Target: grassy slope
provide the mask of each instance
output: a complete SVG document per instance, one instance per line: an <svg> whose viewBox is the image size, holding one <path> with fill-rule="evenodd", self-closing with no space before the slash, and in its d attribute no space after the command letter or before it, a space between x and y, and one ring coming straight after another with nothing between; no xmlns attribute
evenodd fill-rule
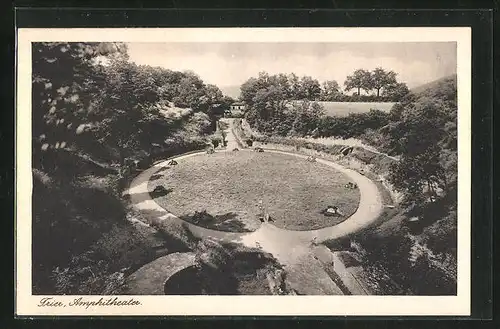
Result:
<svg viewBox="0 0 500 329"><path fill-rule="evenodd" d="M395 103L389 102L317 102L322 105L325 111L325 115L332 116L346 116L351 113L363 113L368 112L372 109L380 110L385 112L389 112L392 107Z"/></svg>
<svg viewBox="0 0 500 329"><path fill-rule="evenodd" d="M120 284L124 276L146 263L167 253L184 249L180 245L149 227L132 223L128 220L140 216L131 212L117 195L118 176L114 174L97 175L89 173L60 185L53 178L36 169L35 174L33 203L34 211L33 294L98 294L110 291Z"/></svg>
<svg viewBox="0 0 500 329"><path fill-rule="evenodd" d="M169 195L158 197L156 201L175 214L189 221L194 221L194 211L206 211L214 217L201 220L198 225L232 231L255 230L259 224L259 200L262 200L276 226L289 229L301 230L314 229L337 224L355 211L359 201L359 191L343 188L348 181L347 177L328 167L289 156L276 154L242 151L231 153L218 153L211 155L202 155L180 160L178 166L164 171L150 183L150 190L160 183L169 190ZM345 216L339 217L326 217L319 212L329 205L337 205Z"/></svg>
<svg viewBox="0 0 500 329"><path fill-rule="evenodd" d="M442 84L447 82L448 81L452 81L456 86L457 77L456 73L453 75L447 76L430 82L416 87L411 89L411 92L415 94L419 94L438 87Z"/></svg>

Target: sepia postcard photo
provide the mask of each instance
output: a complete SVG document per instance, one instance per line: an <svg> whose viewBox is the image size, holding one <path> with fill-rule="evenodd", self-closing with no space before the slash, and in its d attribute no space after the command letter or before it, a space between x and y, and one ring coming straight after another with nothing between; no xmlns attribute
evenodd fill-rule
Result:
<svg viewBox="0 0 500 329"><path fill-rule="evenodd" d="M470 315L470 183L471 59L470 28L136 28L82 29L21 29L17 30L16 225L16 315L146 315L163 316L186 315Z"/></svg>

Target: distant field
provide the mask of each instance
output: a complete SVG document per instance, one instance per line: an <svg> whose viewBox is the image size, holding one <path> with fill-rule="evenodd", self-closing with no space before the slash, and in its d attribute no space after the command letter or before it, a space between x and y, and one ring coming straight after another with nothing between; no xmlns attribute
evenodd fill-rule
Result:
<svg viewBox="0 0 500 329"><path fill-rule="evenodd" d="M389 102L383 102L379 103L375 102L317 102L324 107L325 111L325 115L330 116L346 116L352 113L363 113L367 112L371 109L375 109L380 110L385 112L389 112L392 107L395 103Z"/></svg>

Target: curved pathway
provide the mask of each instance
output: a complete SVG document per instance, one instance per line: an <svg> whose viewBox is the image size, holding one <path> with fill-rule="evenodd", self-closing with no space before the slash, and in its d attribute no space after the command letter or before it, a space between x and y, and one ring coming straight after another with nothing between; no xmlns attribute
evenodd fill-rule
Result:
<svg viewBox="0 0 500 329"><path fill-rule="evenodd" d="M360 192L360 199L357 211L347 219L337 225L316 230L302 231L296 231L281 229L269 223L263 223L259 229L253 232L238 233L218 231L205 228L186 222L169 213L150 197L148 189L148 183L151 176L161 168L167 166L167 160L159 163L139 174L132 182L128 192L133 206L144 214L147 220L151 223L162 221L170 221L180 225L185 225L193 235L200 238L211 237L228 242L238 242L250 247L259 247L265 251L271 253L287 267L288 277L294 286L306 289L309 294L343 294L324 270L320 270L321 264L314 256L311 247L313 241L319 243L349 235L373 223L379 216L383 209L382 199L377 187L371 180L355 171L323 159L316 159L318 163L329 166L345 174L358 185ZM232 132L232 120L224 120L230 124L227 131L228 146L222 152L230 151L237 146L236 139ZM306 156L293 153L266 149L266 152L287 154L306 159ZM175 157L178 160L199 155L205 152L196 152ZM304 273L311 273L312 278L303 277ZM298 265L301 269L294 270ZM303 288L309 284L312 286Z"/></svg>

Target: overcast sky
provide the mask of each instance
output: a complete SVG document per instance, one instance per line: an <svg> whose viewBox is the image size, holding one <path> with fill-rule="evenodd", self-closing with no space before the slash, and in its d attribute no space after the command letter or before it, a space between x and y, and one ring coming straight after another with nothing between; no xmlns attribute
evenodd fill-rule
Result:
<svg viewBox="0 0 500 329"><path fill-rule="evenodd" d="M279 73L295 73L300 76L308 75L319 80L337 80L342 87L346 77L358 68L371 70L379 66L398 73L398 80L406 83L411 88L451 74L455 74L457 69L456 46L455 42L443 43L429 42L421 43L265 43L205 43L128 43L130 60L140 64L162 67L178 71L191 70L198 74L206 83L216 84L220 87L240 85L250 77L257 76L261 70L272 74Z"/></svg>

